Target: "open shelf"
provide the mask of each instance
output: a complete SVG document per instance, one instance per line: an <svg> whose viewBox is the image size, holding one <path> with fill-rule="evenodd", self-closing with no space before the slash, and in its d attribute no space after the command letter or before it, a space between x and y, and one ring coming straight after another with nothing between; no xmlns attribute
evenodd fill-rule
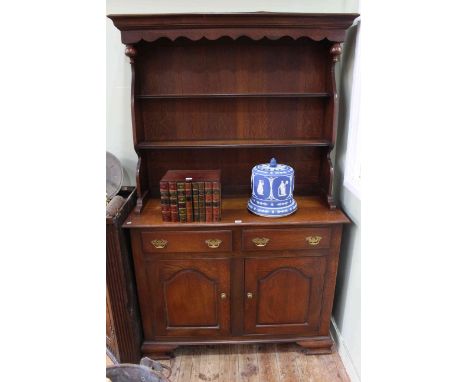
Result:
<svg viewBox="0 0 468 382"><path fill-rule="evenodd" d="M323 92L315 92L311 93L222 93L200 94L147 94L135 95L135 99L192 99L215 98L327 98L331 96L329 93Z"/></svg>
<svg viewBox="0 0 468 382"><path fill-rule="evenodd" d="M330 210L326 204L317 196L294 196L298 206L298 210L293 214L285 217L277 218L270 218L258 216L251 213L247 210L247 205L249 198L246 196L222 196L221 222L201 223L202 222L188 223L163 222L160 207L160 200L156 198L151 198L140 215L134 211L129 215L126 221L123 225L124 228L147 227L155 228L162 227L168 228L179 227L208 226L206 227L219 226L273 225L330 224L345 223L349 222L348 218L339 210ZM235 222L240 220L240 224Z"/></svg>
<svg viewBox="0 0 468 382"><path fill-rule="evenodd" d="M140 142L135 146L139 149L169 149L192 148L213 148L258 147L326 147L331 144L329 141L321 139L306 139L284 140L265 140L258 139L254 140L201 140L179 141L149 142Z"/></svg>

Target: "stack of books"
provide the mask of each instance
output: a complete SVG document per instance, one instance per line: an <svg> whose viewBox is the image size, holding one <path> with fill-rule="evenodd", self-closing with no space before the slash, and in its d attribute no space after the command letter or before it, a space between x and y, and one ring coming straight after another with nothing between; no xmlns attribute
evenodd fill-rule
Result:
<svg viewBox="0 0 468 382"><path fill-rule="evenodd" d="M162 218L163 222L181 222L185 223L198 222L217 222L221 220L221 170L168 170L160 181L161 206Z"/></svg>

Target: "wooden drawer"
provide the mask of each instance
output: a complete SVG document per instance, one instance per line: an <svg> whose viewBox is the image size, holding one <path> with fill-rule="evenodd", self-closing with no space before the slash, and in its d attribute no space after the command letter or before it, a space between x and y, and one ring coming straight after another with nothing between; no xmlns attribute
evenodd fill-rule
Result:
<svg viewBox="0 0 468 382"><path fill-rule="evenodd" d="M288 228L286 229L261 229L243 230L242 237L242 249L248 251L253 251L290 250L299 250L310 249L329 248L331 235L330 228Z"/></svg>
<svg viewBox="0 0 468 382"><path fill-rule="evenodd" d="M232 233L228 230L215 230L211 231L153 231L141 233L142 247L144 252L151 253L169 253L192 252L221 252L232 251Z"/></svg>

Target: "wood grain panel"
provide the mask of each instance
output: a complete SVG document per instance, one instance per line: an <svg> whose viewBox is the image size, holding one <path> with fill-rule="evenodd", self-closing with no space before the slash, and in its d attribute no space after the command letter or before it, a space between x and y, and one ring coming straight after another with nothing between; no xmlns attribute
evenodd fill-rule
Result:
<svg viewBox="0 0 468 382"><path fill-rule="evenodd" d="M244 326L246 333L265 334L294 334L313 335L317 333L320 322L323 287L327 261L322 257L296 257L298 258L250 259L245 259L245 317ZM252 293L252 297L248 297L248 293Z"/></svg>
<svg viewBox="0 0 468 382"><path fill-rule="evenodd" d="M154 332L159 335L175 336L194 335L210 336L228 333L230 320L230 286L229 259L190 259L182 260L160 260L147 262L146 271L150 291L148 295L151 300L145 303L151 307L152 315L149 319L155 327ZM226 293L226 299L221 299L221 293Z"/></svg>
<svg viewBox="0 0 468 382"><path fill-rule="evenodd" d="M257 321L259 325L292 324L307 324L310 300L308 298L310 295L310 283L311 279L296 269L292 268L281 268L263 278L258 280L257 301L258 299L257 312ZM305 296L304 301L293 305L289 305L289 301L297 299L297 296ZM278 290L277 285L282 286L287 285L287 288ZM278 310L278 307L286 307L287 305L288 309L282 308Z"/></svg>
<svg viewBox="0 0 468 382"><path fill-rule="evenodd" d="M330 42L326 41L312 43L306 39L293 40L289 38L284 38L277 41L261 40L256 42L243 37L237 40L222 38L216 41L203 40L195 42L180 38L174 42L160 40L153 44L141 43L138 48L138 59L141 94L173 93L178 94L189 93L283 92L316 92L325 91L326 63Z"/></svg>
<svg viewBox="0 0 468 382"><path fill-rule="evenodd" d="M329 210L327 206L317 197L294 196L298 206L298 211L291 215L281 218L274 219L255 215L249 212L246 208L249 196L241 197L223 197L222 202L222 222L208 223L172 223L162 222L160 206L160 201L154 198L149 200L148 204L141 214L134 212L130 215L124 224L124 228L142 228L189 229L213 227L225 227L230 229L234 226L241 227L256 227L271 228L285 226L285 228L294 228L298 225L311 225L336 224L349 223L349 221L342 211L338 210ZM241 244L240 239L234 242L240 247ZM234 223L239 219L242 223Z"/></svg>
<svg viewBox="0 0 468 382"><path fill-rule="evenodd" d="M255 229L243 230L242 237L242 249L248 251L263 251L286 250L302 250L328 248L330 244L330 236L331 238L330 228L317 228L301 228L279 229ZM263 246L258 246L253 241L258 238L265 238L270 240ZM306 239L310 237L319 240L317 244L311 245Z"/></svg>
<svg viewBox="0 0 468 382"><path fill-rule="evenodd" d="M222 195L250 195L251 191L250 181L252 168L259 163L268 163L273 156L281 163L285 163L295 168L295 195L310 195L317 186L319 177L321 158L321 153L325 148L296 147L280 148L268 147L270 148L243 148L211 149L207 150L199 149L165 150L146 152L141 153L148 158L149 183L152 196L159 197L159 182L167 170L172 169L204 170L209 169L221 169Z"/></svg>
<svg viewBox="0 0 468 382"><path fill-rule="evenodd" d="M196 140L210 139L215 140L225 139L230 140L258 139L263 140L274 138L279 140L284 139L319 139L323 137L323 118L324 100L319 98L255 98L251 99L237 98L219 98L216 99L138 99L143 117L144 141L153 142Z"/></svg>
<svg viewBox="0 0 468 382"><path fill-rule="evenodd" d="M164 297L166 308L166 324L168 328L175 327L185 327L194 326L201 327L205 326L210 327L214 327L218 325L217 309L218 289L215 280L209 278L204 274L196 270L188 269L176 274L168 280L164 282ZM194 289L198 297L195 305L192 300Z"/></svg>
<svg viewBox="0 0 468 382"><path fill-rule="evenodd" d="M228 230L204 230L200 231L146 231L141 233L142 249L147 253L192 253L199 252L208 254L212 253L232 251L232 232ZM217 239L221 241L217 248L210 248L205 240ZM152 242L155 240L164 240L168 242L164 248L156 248Z"/></svg>

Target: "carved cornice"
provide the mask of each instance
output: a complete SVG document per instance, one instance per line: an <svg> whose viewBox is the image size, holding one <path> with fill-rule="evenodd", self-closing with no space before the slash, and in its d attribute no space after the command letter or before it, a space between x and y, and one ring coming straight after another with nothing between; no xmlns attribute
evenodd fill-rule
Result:
<svg viewBox="0 0 468 382"><path fill-rule="evenodd" d="M294 39L306 38L318 41L325 39L331 41L340 42L344 41L346 31L352 24L359 14L314 14L292 13L262 13L202 14L171 14L149 15L108 15L115 25L122 33L122 43L127 44L133 44L142 41L151 42L161 38L166 38L172 40L182 37L195 41L202 39L214 40L223 37L235 39L245 37L257 40L264 38L274 40L284 37L289 37Z"/></svg>

